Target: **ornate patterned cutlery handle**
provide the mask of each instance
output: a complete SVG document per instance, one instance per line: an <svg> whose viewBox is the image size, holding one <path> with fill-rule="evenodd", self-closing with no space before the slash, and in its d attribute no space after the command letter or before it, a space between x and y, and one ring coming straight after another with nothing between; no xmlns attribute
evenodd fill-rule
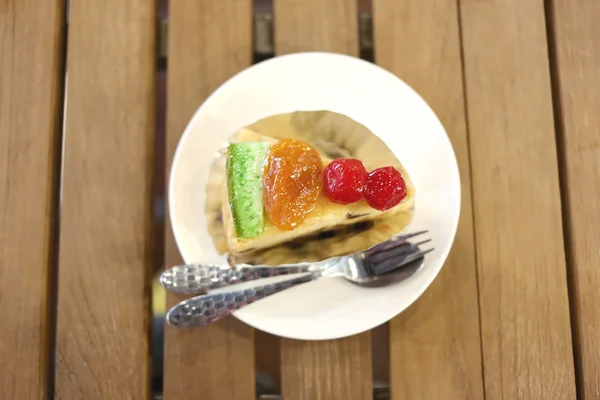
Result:
<svg viewBox="0 0 600 400"><path fill-rule="evenodd" d="M207 265L195 264L175 266L162 273L160 277L160 284L168 291L180 294L193 294L204 293L210 290L258 279L283 275L307 272L314 272L319 271L334 264L333 260L327 260L317 263L303 263L284 265L274 267L270 266L254 266L242 264L231 268L224 268L218 265Z"/></svg>
<svg viewBox="0 0 600 400"><path fill-rule="evenodd" d="M312 274L268 285L254 287L244 290L213 294L208 294L194 297L183 301L176 305L168 311L166 318L167 322L171 325L183 327L198 326L204 326L231 314L232 312L252 303L259 300L287 289L291 287L317 279L321 275L317 273Z"/></svg>

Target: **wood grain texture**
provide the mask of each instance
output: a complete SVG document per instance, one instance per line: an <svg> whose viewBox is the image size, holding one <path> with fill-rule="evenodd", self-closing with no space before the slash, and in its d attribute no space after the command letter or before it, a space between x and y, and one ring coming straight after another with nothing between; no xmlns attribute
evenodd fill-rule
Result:
<svg viewBox="0 0 600 400"><path fill-rule="evenodd" d="M268 376L270 380L275 387L281 387L281 366L280 339L279 337L259 330L255 330L254 334L255 364L256 370Z"/></svg>
<svg viewBox="0 0 600 400"><path fill-rule="evenodd" d="M390 322L390 380L393 399L483 399L483 389L477 289L468 142L465 118L460 37L457 4L456 0L375 0L373 5L374 19L373 23L376 63L396 74L420 93L438 115L450 137L458 160L462 187L461 217L454 245L446 264L432 285L414 305Z"/></svg>
<svg viewBox="0 0 600 400"><path fill-rule="evenodd" d="M298 341L286 339L281 339L281 380L283 397L287 400L323 400L372 399L372 365L370 332L359 335L334 341ZM354 56L358 55L357 1L353 0L322 1L318 0L274 0L275 26L275 48L277 55L303 51L328 51L348 54Z"/></svg>
<svg viewBox="0 0 600 400"><path fill-rule="evenodd" d="M517 0L487 1L463 0L460 7L461 15L472 176L472 184L481 315L481 328L486 399L575 399L575 389L561 212L561 206L543 2Z"/></svg>
<svg viewBox="0 0 600 400"><path fill-rule="evenodd" d="M167 168L169 168L179 139L190 118L203 101L221 84L232 76L252 63L252 0L186 0L170 2L170 12L167 107ZM232 318L227 318L203 329L185 330L167 326L165 332L164 400L186 400L199 393L206 400L222 400L255 399L253 332L251 328ZM167 224L166 239L166 267L181 262L172 234L171 227ZM182 299L169 293L167 300L168 308Z"/></svg>
<svg viewBox="0 0 600 400"><path fill-rule="evenodd" d="M153 194L155 91L155 6L146 0L71 1L67 66L68 72L63 169L59 273L58 319L56 363L56 399L65 400L147 399L150 395L150 273L152 266L153 230L152 202Z"/></svg>
<svg viewBox="0 0 600 400"><path fill-rule="evenodd" d="M359 50L357 0L273 0L274 16L274 36L275 52L279 55L293 52L312 51L326 51L353 55L357 55Z"/></svg>
<svg viewBox="0 0 600 400"><path fill-rule="evenodd" d="M60 121L62 117L64 3L60 0L9 0L0 3L0 314L2 318L0 331L0 399L50 399L52 339L54 326L55 289L53 276L56 272L58 197L57 185L60 174Z"/></svg>
<svg viewBox="0 0 600 400"><path fill-rule="evenodd" d="M575 1L553 0L550 4L549 23L553 39L553 69L556 92L555 102L559 112L561 168L563 173L563 196L567 236L568 264L571 280L571 298L574 324L579 393L582 399L600 399L600 281L600 213L600 94L600 24L600 2L579 0Z"/></svg>
<svg viewBox="0 0 600 400"><path fill-rule="evenodd" d="M301 400L308 399L321 400L373 399L371 345L369 334L363 334L344 339L325 341L311 342L282 339L281 359L282 377L282 390L283 398L287 400Z"/></svg>

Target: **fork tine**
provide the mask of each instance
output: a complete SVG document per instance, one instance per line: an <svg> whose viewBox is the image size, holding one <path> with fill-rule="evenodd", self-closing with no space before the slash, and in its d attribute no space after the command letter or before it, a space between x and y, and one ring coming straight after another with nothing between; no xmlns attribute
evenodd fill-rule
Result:
<svg viewBox="0 0 600 400"><path fill-rule="evenodd" d="M370 266L372 271L376 275L380 275L388 273L398 269L419 259L423 257L428 253L434 250L433 248L425 250L420 250L416 247L412 247L412 249L416 249L418 251L408 254L404 253L400 254L395 253L390 257L385 258L384 260L372 262Z"/></svg>
<svg viewBox="0 0 600 400"><path fill-rule="evenodd" d="M421 246L423 244L428 243L432 241L432 239L426 239L428 240L424 240L420 242L419 242L412 245L418 247Z"/></svg>
<svg viewBox="0 0 600 400"><path fill-rule="evenodd" d="M415 244L405 241L401 241L389 240L373 247L365 251L365 256L371 258L380 258L382 254L392 251L399 255L411 250L411 248L431 241L431 238ZM401 249L402 247L406 247L406 249Z"/></svg>
<svg viewBox="0 0 600 400"><path fill-rule="evenodd" d="M420 235L429 232L426 230L422 230L424 231L420 231L408 234L401 234L393 236L388 240L382 243L376 245L368 249L364 252L367 256L371 257L380 252L388 251L396 249L400 247L408 245L408 246L413 245L407 240Z"/></svg>
<svg viewBox="0 0 600 400"><path fill-rule="evenodd" d="M402 234L397 234L393 236L392 236L391 240L396 240L396 241L400 240L404 240L404 241L417 236L421 235L425 233L428 233L428 230L422 230L424 231L419 231L411 233L406 234L400 233Z"/></svg>

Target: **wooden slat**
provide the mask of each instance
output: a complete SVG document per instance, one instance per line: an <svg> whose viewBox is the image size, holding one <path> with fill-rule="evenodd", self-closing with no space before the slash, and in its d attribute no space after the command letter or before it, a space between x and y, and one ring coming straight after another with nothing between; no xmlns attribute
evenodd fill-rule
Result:
<svg viewBox="0 0 600 400"><path fill-rule="evenodd" d="M152 202L153 190L155 95L155 3L145 0L71 1L67 68L68 72L61 217L56 379L56 399L147 399L150 395L149 331L150 327L150 271L152 266L153 230Z"/></svg>
<svg viewBox="0 0 600 400"><path fill-rule="evenodd" d="M255 365L257 371L265 375L269 378L269 383L276 387L281 387L281 363L280 338L278 337L256 329L254 333Z"/></svg>
<svg viewBox="0 0 600 400"><path fill-rule="evenodd" d="M327 51L354 55L358 55L359 48L358 39L358 27L357 0L273 0L275 32L274 42L276 54L280 55L293 52L310 51Z"/></svg>
<svg viewBox="0 0 600 400"><path fill-rule="evenodd" d="M340 340L307 342L281 339L281 380L283 397L287 400L321 400L372 399L372 370L370 334L369 332ZM336 0L332 1L310 0L274 0L275 48L277 55L303 51L329 51L358 56L357 4L356 0Z"/></svg>
<svg viewBox="0 0 600 400"><path fill-rule="evenodd" d="M373 5L374 17L373 21L376 62L397 75L419 92L435 111L448 132L458 159L462 186L462 199L461 216L454 246L444 267L432 285L416 303L390 323L390 379L393 399L483 399L483 391L476 274L471 197L470 170L464 103L460 41L457 2L453 0L375 0Z"/></svg>
<svg viewBox="0 0 600 400"><path fill-rule="evenodd" d="M299 341L287 339L281 339L282 387L284 400L293 399L372 399L373 393L372 385L371 348L370 336L368 333L344 339L314 342Z"/></svg>
<svg viewBox="0 0 600 400"><path fill-rule="evenodd" d="M489 1L463 0L460 7L462 28L476 242L485 389L486 399L575 399L575 390L562 226L559 183L543 2L516 0Z"/></svg>
<svg viewBox="0 0 600 400"><path fill-rule="evenodd" d="M55 299L54 276L56 272L58 189L60 170L60 121L62 117L63 47L64 5L61 0L42 0L34 1L11 0L0 3L0 314L2 319L0 330L0 399L49 399L52 379L51 362Z"/></svg>
<svg viewBox="0 0 600 400"><path fill-rule="evenodd" d="M572 287L571 296L575 334L577 379L581 398L588 399L600 398L600 280L600 169L600 48L600 2L579 0L575 1L554 0L550 9L549 23L554 41L552 50L554 77L557 91L555 100L559 113L560 152L564 179L563 196L567 232L568 258Z"/></svg>
<svg viewBox="0 0 600 400"><path fill-rule="evenodd" d="M171 164L173 155L182 132L195 111L211 92L233 75L252 63L252 27L251 22L252 0L187 0L170 2L167 120L167 169ZM251 328L231 317L203 329L185 330L166 327L164 378L164 400L181 400L196 396L209 400L222 400L253 399L255 387L253 333ZM168 224L166 235L166 267L181 262L172 234L171 228ZM169 307L182 299L173 295L168 295L166 303Z"/></svg>

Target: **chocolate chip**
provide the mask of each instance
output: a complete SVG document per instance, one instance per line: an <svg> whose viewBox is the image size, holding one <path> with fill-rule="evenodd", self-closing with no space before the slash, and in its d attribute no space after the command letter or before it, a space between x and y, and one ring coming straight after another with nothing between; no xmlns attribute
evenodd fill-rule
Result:
<svg viewBox="0 0 600 400"><path fill-rule="evenodd" d="M371 221L363 221L365 222L360 222L353 225L352 226L352 230L356 233L362 232L367 230L373 227L374 225L375 224Z"/></svg>
<svg viewBox="0 0 600 400"><path fill-rule="evenodd" d="M326 230L328 231L324 231L317 234L316 237L317 240L321 240L331 238L335 236L336 234L335 230Z"/></svg>

